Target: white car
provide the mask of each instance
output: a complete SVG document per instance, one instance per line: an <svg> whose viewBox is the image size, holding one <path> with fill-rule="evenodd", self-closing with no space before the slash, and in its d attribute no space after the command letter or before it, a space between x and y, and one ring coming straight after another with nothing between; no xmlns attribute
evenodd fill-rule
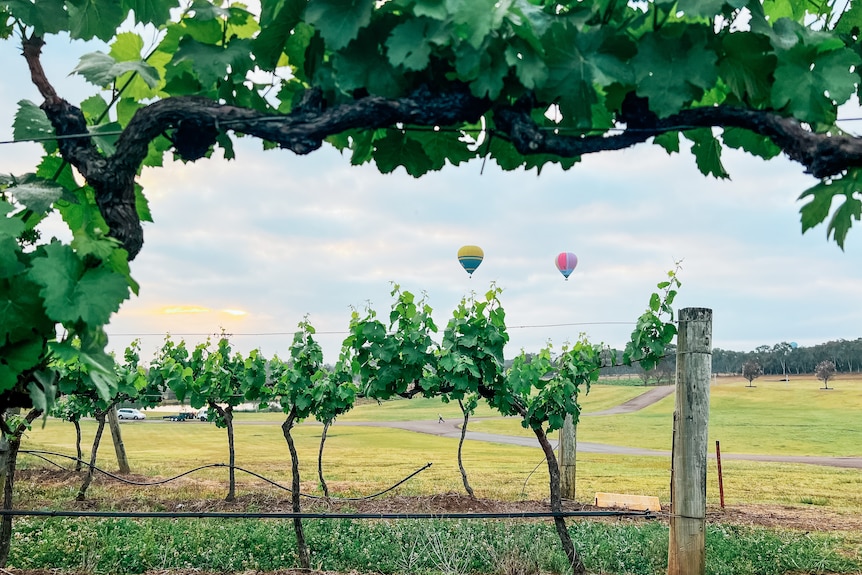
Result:
<svg viewBox="0 0 862 575"><path fill-rule="evenodd" d="M138 420L142 420L146 419L146 415L140 411L136 409L128 408L119 408L117 414L119 419Z"/></svg>
<svg viewBox="0 0 862 575"><path fill-rule="evenodd" d="M197 412L196 417L201 421L208 421L208 415L209 409L208 407L204 407Z"/></svg>

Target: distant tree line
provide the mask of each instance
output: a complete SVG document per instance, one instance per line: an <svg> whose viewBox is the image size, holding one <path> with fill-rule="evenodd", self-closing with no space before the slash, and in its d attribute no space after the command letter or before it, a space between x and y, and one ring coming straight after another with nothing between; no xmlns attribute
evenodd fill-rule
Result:
<svg viewBox="0 0 862 575"><path fill-rule="evenodd" d="M786 342L770 345L762 345L751 351L744 352L713 348L712 369L713 373L743 375L744 367L747 363L758 364L763 371L757 375L787 375L815 373L819 364L828 360L834 364L836 373L849 373L862 371L862 337L854 340L841 339L806 347ZM672 383L675 369L675 347L669 345L664 360L651 370L645 371L638 366L615 366L602 369L601 376L628 376L641 378L645 385L659 385Z"/></svg>
<svg viewBox="0 0 862 575"><path fill-rule="evenodd" d="M771 346L763 344L752 351L744 352L725 350L718 348L713 349L712 368L714 373L723 374L741 374L743 366L748 361L755 361L762 367L764 375L776 375L809 373L815 373L818 364L824 361L831 361L834 365L836 373L849 373L862 371L862 337L854 340L840 339L808 347L796 346L785 341Z"/></svg>

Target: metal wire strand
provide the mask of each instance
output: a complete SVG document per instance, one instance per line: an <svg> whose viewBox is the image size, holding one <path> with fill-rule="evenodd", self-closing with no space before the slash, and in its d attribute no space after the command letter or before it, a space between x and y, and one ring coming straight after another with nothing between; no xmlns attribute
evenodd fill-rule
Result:
<svg viewBox="0 0 862 575"><path fill-rule="evenodd" d="M92 466L94 470L122 483L138 486L155 486L164 484L201 470L211 468L229 468L229 465L222 463L214 463L201 466L184 472L173 477L151 482L142 482L130 480L102 469L96 466ZM362 501L376 498L395 489L421 472L429 468L433 464L429 463L415 471L393 485L381 491L366 496L346 498L330 497L329 500L346 501ZM39 450L20 450L19 453L32 455L48 462L65 471L72 471L45 457L46 455L66 458L90 467L89 463L76 457L54 452ZM262 475L235 465L233 469L248 474L287 492L292 492L292 490ZM310 499L318 500L327 499L324 497L310 494L300 493L300 496Z"/></svg>

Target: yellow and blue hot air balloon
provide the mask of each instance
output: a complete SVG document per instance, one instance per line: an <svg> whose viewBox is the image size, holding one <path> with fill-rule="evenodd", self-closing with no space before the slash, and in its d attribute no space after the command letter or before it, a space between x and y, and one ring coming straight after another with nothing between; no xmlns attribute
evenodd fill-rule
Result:
<svg viewBox="0 0 862 575"><path fill-rule="evenodd" d="M459 262L468 274L472 277L472 273L476 270L483 260L484 254L483 250L479 247L474 245L465 245L460 248L457 255Z"/></svg>
<svg viewBox="0 0 862 575"><path fill-rule="evenodd" d="M556 256L555 261L556 267L567 281L569 276L574 270L578 263L578 258L574 253L568 252L561 252Z"/></svg>

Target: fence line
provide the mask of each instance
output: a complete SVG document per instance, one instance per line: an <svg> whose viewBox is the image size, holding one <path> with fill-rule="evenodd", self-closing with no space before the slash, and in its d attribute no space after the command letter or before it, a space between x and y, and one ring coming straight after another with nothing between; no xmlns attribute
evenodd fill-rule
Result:
<svg viewBox="0 0 862 575"><path fill-rule="evenodd" d="M399 520L408 519L523 519L569 517L617 517L632 516L654 519L658 516L651 511L619 511L615 510L601 511L516 512L454 513L306 513L280 512L272 513L250 512L148 512L53 510L0 510L0 516L62 517L85 518L95 517L110 518L187 518L202 519L206 518L237 519L391 519Z"/></svg>

